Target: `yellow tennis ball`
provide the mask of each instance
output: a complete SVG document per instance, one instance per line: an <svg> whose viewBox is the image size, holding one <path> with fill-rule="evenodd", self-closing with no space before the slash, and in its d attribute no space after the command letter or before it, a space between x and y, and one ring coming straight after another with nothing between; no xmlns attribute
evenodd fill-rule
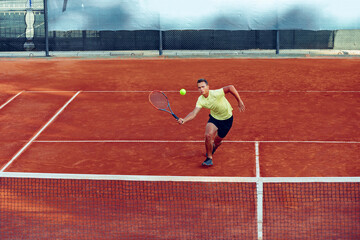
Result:
<svg viewBox="0 0 360 240"><path fill-rule="evenodd" d="M181 95L185 95L186 94L186 90L185 89L181 89L180 92Z"/></svg>

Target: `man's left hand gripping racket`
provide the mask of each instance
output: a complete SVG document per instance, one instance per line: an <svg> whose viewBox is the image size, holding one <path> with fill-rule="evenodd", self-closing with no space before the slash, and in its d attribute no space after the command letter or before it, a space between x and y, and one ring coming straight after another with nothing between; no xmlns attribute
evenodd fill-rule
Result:
<svg viewBox="0 0 360 240"><path fill-rule="evenodd" d="M152 91L149 95L149 100L150 102L156 109L170 113L177 121L179 119L173 112L171 109L169 101L167 97L163 92L155 90L156 91Z"/></svg>

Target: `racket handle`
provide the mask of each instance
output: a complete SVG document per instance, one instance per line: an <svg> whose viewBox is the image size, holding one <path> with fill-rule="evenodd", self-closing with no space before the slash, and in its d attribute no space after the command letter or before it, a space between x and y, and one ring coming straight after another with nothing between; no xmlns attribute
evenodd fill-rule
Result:
<svg viewBox="0 0 360 240"><path fill-rule="evenodd" d="M179 120L179 116L178 118L174 113L171 113L176 120Z"/></svg>

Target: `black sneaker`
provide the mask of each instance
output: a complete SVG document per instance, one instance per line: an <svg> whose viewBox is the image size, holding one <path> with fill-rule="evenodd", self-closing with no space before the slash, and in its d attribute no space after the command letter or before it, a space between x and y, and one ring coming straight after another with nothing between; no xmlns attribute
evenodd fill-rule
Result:
<svg viewBox="0 0 360 240"><path fill-rule="evenodd" d="M211 158L206 158L206 160L201 164L204 166L212 166L213 164L213 162Z"/></svg>

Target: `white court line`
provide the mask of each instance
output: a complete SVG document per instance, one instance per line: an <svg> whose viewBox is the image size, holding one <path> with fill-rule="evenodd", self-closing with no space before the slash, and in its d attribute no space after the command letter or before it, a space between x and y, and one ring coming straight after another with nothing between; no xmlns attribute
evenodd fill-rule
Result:
<svg viewBox="0 0 360 240"><path fill-rule="evenodd" d="M265 177L263 178L262 178L264 183L282 183L286 182L293 183L304 183L306 182L311 183L315 182L320 183L331 183L340 182L338 183L347 182L360 182L360 177Z"/></svg>
<svg viewBox="0 0 360 240"><path fill-rule="evenodd" d="M297 90L292 91L272 90L238 90L239 93L360 93L360 91L329 91L323 90L325 91L317 90L303 90L305 91ZM150 93L151 91L103 91L99 91L93 90L95 91L82 91L85 93ZM163 92L170 93L177 93L180 91L178 90L163 90ZM187 90L187 93L199 93L198 91L194 90Z"/></svg>
<svg viewBox="0 0 360 240"><path fill-rule="evenodd" d="M333 90L335 91L329 90L330 91L325 90L321 91L322 90L291 90L287 91L277 90L238 90L239 93L360 93L360 91L351 91ZM136 91L134 90L128 91L124 90L120 91L113 90L115 91L107 90L83 90L82 93L149 93L153 90L140 90ZM38 93L55 92L76 92L76 90L70 91L63 90L65 91L58 90L60 91L52 90L38 90L30 91L32 90L26 92ZM171 93L178 93L180 89L178 90L165 90L162 92ZM198 93L198 91L194 90L187 90L187 93Z"/></svg>
<svg viewBox="0 0 360 240"><path fill-rule="evenodd" d="M255 151L256 167L256 177L259 178L260 176L260 171L259 156L259 143L257 140L255 143Z"/></svg>
<svg viewBox="0 0 360 240"><path fill-rule="evenodd" d="M308 91L289 91L287 92L293 93L360 93L360 91L335 91L337 90L333 91L326 91L314 90L310 90ZM280 91L282 92L286 92L287 91Z"/></svg>
<svg viewBox="0 0 360 240"><path fill-rule="evenodd" d="M4 104L0 106L0 110L3 108L17 97L25 91L22 91L16 94L16 95L11 98L6 102Z"/></svg>
<svg viewBox="0 0 360 240"><path fill-rule="evenodd" d="M223 177L191 176L167 176L145 175L112 175L90 174L69 174L47 173L18 172L1 172L0 177L28 178L34 178L57 179L74 179L87 180L85 179L94 180L112 180L135 181L160 181L191 182L251 182L255 183L257 179L253 177Z"/></svg>
<svg viewBox="0 0 360 240"><path fill-rule="evenodd" d="M55 173L44 173L22 172L0 172L0 177L28 178L35 178L58 179L83 179L106 180L140 181L164 181L199 182L252 182L254 183L258 181L258 178L252 177L217 177L213 176L209 177L205 176L167 176L145 175L128 175L84 174ZM284 183L289 182L293 183L310 182L327 182L331 183L340 182L360 182L360 177L261 177L260 179L265 183Z"/></svg>
<svg viewBox="0 0 360 240"><path fill-rule="evenodd" d="M33 136L27 144L16 153L13 157L0 171L0 172L4 172L4 170L18 158L36 138L45 130L47 126L49 126L62 111L79 95L81 91L78 91L71 99L66 102L64 106L60 109L58 111L40 130Z"/></svg>
<svg viewBox="0 0 360 240"><path fill-rule="evenodd" d="M255 177L232 177L200 176L168 176L146 175L116 175L94 174L72 174L50 173L19 172L1 172L0 177L27 178L34 178L57 179L76 179L87 180L85 179L94 180L113 180L136 181L174 181L197 182L250 182L255 183L259 181L259 179ZM340 182L360 182L360 177L260 177L261 181L265 183L284 183L288 182L290 183L313 182L325 182L333 183Z"/></svg>
<svg viewBox="0 0 360 240"><path fill-rule="evenodd" d="M202 143L205 141L203 140L34 140L34 142L43 143ZM308 143L331 144L359 144L360 142L360 141L300 141L302 140L296 141L258 141L260 140L254 141L229 140L225 140L222 142L233 143Z"/></svg>
<svg viewBox="0 0 360 240"><path fill-rule="evenodd" d="M37 90L31 91L33 90L28 90L25 92L34 93L64 93L79 92L76 90Z"/></svg>

